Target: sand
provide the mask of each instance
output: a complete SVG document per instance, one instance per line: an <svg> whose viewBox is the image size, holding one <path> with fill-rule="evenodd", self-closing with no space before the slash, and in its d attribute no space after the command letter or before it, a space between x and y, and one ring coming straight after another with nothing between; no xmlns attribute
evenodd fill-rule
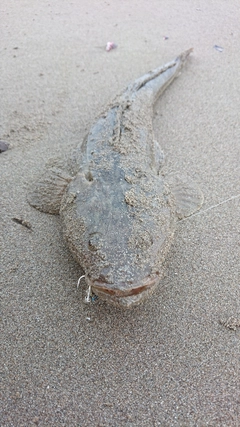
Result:
<svg viewBox="0 0 240 427"><path fill-rule="evenodd" d="M83 427L156 426L240 426L240 299L239 276L240 133L239 122L240 100L239 50L240 40L240 13L238 0L189 1L185 0L117 1L87 0L57 1L1 0L1 68L0 77L1 111L0 139L10 144L9 150L0 154L1 197L0 220L2 311L1 363L2 367L1 426L79 426ZM73 260L62 239L60 217L43 214L29 206L26 199L30 187L50 157L67 155L83 137L95 117L113 97L144 72L163 64L190 47L194 47L194 53L181 75L167 90L157 104L154 120L155 135L166 155L165 173L177 171L197 181L205 196L204 206L199 214L179 223L164 277L158 290L145 304L130 311L123 311L100 302L90 305L84 304L85 289L83 283L78 291L76 285L82 270ZM117 48L109 52L104 49L108 41L116 42ZM16 218L31 224L31 229L12 220ZM224 51L215 50L214 45L222 46Z"/></svg>

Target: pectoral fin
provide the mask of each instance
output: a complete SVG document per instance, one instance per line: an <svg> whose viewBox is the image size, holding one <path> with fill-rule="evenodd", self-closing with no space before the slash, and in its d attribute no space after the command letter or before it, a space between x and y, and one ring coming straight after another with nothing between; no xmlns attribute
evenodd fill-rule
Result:
<svg viewBox="0 0 240 427"><path fill-rule="evenodd" d="M176 214L179 219L182 219L190 216L201 208L204 200L204 197L202 192L199 188L197 184L186 179L179 178L178 176L174 176L169 178L168 182L172 193L175 199L176 209Z"/></svg>
<svg viewBox="0 0 240 427"><path fill-rule="evenodd" d="M59 167L49 165L47 166L43 175L39 181L34 185L33 190L29 194L27 198L30 205L43 212L53 214L57 214L59 213L62 197L68 185L72 178L66 171Z"/></svg>

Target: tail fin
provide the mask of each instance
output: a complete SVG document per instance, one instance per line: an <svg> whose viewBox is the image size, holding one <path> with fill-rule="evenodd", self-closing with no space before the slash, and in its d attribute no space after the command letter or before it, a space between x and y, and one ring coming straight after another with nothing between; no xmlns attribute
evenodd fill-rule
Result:
<svg viewBox="0 0 240 427"><path fill-rule="evenodd" d="M174 60L168 63L149 72L136 80L133 84L129 85L126 92L130 95L131 94L137 96L137 93L142 92L147 93L150 97L153 103L157 100L160 95L172 81L178 75L185 63L188 57L193 50L193 48L191 48L186 51L182 53Z"/></svg>

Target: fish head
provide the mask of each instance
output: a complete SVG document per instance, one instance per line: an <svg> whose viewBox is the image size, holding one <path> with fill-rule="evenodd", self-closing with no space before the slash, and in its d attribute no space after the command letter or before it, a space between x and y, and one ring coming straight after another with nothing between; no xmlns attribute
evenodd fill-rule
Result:
<svg viewBox="0 0 240 427"><path fill-rule="evenodd" d="M161 201L161 186L151 191L149 206L144 199L142 189L133 191L131 186L126 182L119 180L117 185L110 178L100 185L99 180L92 176L89 182L80 174L71 183L63 199L60 213L64 223L63 232L72 253L84 270L86 283L90 286L93 292L101 298L112 304L123 307L131 307L138 304L150 295L161 279L163 270L163 263L170 246L173 232L172 209L166 202L163 196Z"/></svg>

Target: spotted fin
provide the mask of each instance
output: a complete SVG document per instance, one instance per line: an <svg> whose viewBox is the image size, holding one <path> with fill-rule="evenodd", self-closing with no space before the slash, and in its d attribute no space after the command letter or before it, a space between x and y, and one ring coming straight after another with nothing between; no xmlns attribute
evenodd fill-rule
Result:
<svg viewBox="0 0 240 427"><path fill-rule="evenodd" d="M187 179L183 179L176 176L169 178L168 182L172 193L174 197L176 206L176 214L179 220L190 216L201 208L202 204L203 204L204 198L203 194L198 185L191 181Z"/></svg>
<svg viewBox="0 0 240 427"><path fill-rule="evenodd" d="M69 183L71 182L72 178L67 172L58 165L56 165L49 163L46 167L44 173L38 182L34 186L31 192L29 193L27 198L30 205L43 212L51 214L59 214L62 197Z"/></svg>

